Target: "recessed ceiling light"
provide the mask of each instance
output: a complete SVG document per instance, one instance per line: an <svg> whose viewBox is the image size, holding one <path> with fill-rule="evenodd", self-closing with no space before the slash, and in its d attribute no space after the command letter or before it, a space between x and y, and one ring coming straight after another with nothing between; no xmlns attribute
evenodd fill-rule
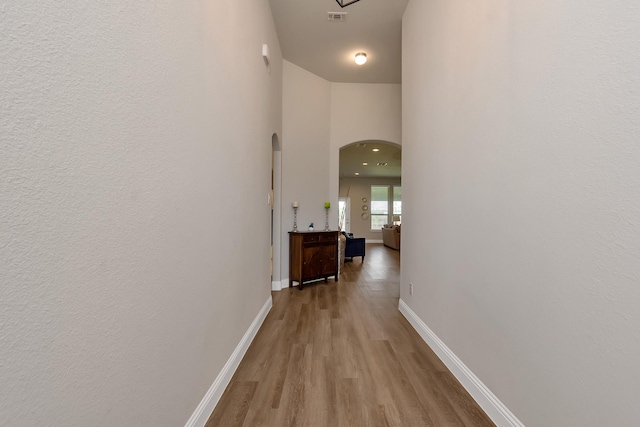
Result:
<svg viewBox="0 0 640 427"><path fill-rule="evenodd" d="M366 53L362 52L358 52L355 56L355 63L359 65L362 65L367 62L367 57Z"/></svg>
<svg viewBox="0 0 640 427"><path fill-rule="evenodd" d="M367 166L369 164L367 162L363 162L362 164L363 166Z"/></svg>
<svg viewBox="0 0 640 427"><path fill-rule="evenodd" d="M356 177L357 176L360 175L359 172L355 172Z"/></svg>
<svg viewBox="0 0 640 427"><path fill-rule="evenodd" d="M372 151L374 152L378 152L381 151L377 148L373 148Z"/></svg>

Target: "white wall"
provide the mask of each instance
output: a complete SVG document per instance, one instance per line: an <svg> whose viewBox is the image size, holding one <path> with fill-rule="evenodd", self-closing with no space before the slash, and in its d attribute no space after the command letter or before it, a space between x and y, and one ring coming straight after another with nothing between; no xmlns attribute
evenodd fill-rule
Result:
<svg viewBox="0 0 640 427"><path fill-rule="evenodd" d="M298 201L300 206L298 212L298 228L302 231L307 230L309 223L313 222L316 230L324 230L325 220L324 202L328 201L332 202L332 212L337 212L337 195L333 201L329 193L329 131L331 98L330 83L323 79L287 61L284 61L283 84L283 125L282 148L282 171L283 193L282 202L283 221L282 232L282 271L283 280L289 278L289 239L288 232L293 229L294 215L291 205L293 201ZM330 214L330 227L337 230L337 215Z"/></svg>
<svg viewBox="0 0 640 427"><path fill-rule="evenodd" d="M332 144L341 147L357 141L368 140L381 140L401 144L402 140L401 135L401 84L373 84L331 83L331 138Z"/></svg>
<svg viewBox="0 0 640 427"><path fill-rule="evenodd" d="M401 84L371 84L331 83L331 118L330 141L330 195L332 200L338 200L339 180L339 149L354 142L366 140L380 140L398 144L402 144L401 89Z"/></svg>
<svg viewBox="0 0 640 427"><path fill-rule="evenodd" d="M637 360L640 349L640 147L640 11L635 0L536 2L526 0L470 2L435 0L411 0L403 19L403 225L414 231L403 235L402 299L527 426L595 426L640 424L640 369ZM415 284L415 295L408 295L409 281Z"/></svg>
<svg viewBox="0 0 640 427"><path fill-rule="evenodd" d="M265 201L270 187L271 135L281 132L281 55L267 0L240 2L132 2L119 0L98 3L12 0L3 3L0 31L0 275L0 417L4 426L184 425L270 294L269 265L269 207ZM271 48L271 73L267 71L260 52L265 41Z"/></svg>
<svg viewBox="0 0 640 427"><path fill-rule="evenodd" d="M356 237L365 237L368 243L373 240L382 241L382 235L381 230L371 231L371 219L363 220L361 217L363 205L371 206L371 185L388 185L401 186L401 178L340 178L340 197L346 197L348 192L351 202L350 232ZM364 204L361 199L365 197L368 201Z"/></svg>

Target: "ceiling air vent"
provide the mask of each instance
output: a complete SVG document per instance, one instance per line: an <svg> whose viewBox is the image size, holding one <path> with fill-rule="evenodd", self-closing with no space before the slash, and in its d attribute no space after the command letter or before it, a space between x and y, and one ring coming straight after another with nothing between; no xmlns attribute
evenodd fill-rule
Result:
<svg viewBox="0 0 640 427"><path fill-rule="evenodd" d="M346 22L347 20L347 12L327 12L328 17L328 21L339 22Z"/></svg>

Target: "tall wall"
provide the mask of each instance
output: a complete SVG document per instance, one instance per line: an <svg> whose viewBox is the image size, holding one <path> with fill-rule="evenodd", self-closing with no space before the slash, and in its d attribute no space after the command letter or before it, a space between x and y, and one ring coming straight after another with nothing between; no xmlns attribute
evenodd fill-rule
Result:
<svg viewBox="0 0 640 427"><path fill-rule="evenodd" d="M381 140L401 144L401 84L367 84L345 83L331 83L331 144L340 147L357 141L368 140Z"/></svg>
<svg viewBox="0 0 640 427"><path fill-rule="evenodd" d="M332 201L329 189L329 133L331 98L331 83L287 61L284 61L283 84L283 126L282 149L282 232L281 273L283 282L289 277L289 248L288 231L293 229L294 215L291 202L298 201L300 206L298 212L298 228L305 231L311 222L320 230L324 228L325 222L324 202L329 201L334 205L331 212L337 212L337 196ZM332 229L337 229L337 215L332 214L330 224Z"/></svg>
<svg viewBox="0 0 640 427"><path fill-rule="evenodd" d="M0 17L0 253L0 424L15 426L184 425L270 295L269 264L269 192L272 133L281 134L282 61L268 1L226 2L101 2L11 1L4 3ZM270 44L271 70L266 68L261 55L262 42Z"/></svg>
<svg viewBox="0 0 640 427"><path fill-rule="evenodd" d="M640 170L640 10L634 0L503 1L466 2L438 0L411 0L403 20L403 232L403 250L401 298L526 426L578 426L637 425L640 421L640 408L635 401L640 392L640 369L636 360L640 350ZM415 284L414 296L409 295L409 281Z"/></svg>

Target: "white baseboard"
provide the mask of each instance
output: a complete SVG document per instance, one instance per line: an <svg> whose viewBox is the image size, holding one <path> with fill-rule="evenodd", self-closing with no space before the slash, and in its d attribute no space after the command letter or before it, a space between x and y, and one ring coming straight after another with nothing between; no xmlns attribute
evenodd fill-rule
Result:
<svg viewBox="0 0 640 427"><path fill-rule="evenodd" d="M470 394L498 427L526 427L482 382L437 336L416 314L401 298L399 304L399 310L424 340L432 349L463 386Z"/></svg>
<svg viewBox="0 0 640 427"><path fill-rule="evenodd" d="M270 295L269 297L256 317L246 332L230 357L194 412L185 425L185 427L204 427L241 361L272 306L272 299Z"/></svg>
<svg viewBox="0 0 640 427"><path fill-rule="evenodd" d="M272 281L272 291L281 291L281 290L289 287L289 280L290 279L286 278L279 281ZM292 286L297 286L297 282L294 282L296 283Z"/></svg>
<svg viewBox="0 0 640 427"><path fill-rule="evenodd" d="M366 242L367 244L371 243L372 244L382 244L383 242L383 240L381 240L367 239Z"/></svg>

